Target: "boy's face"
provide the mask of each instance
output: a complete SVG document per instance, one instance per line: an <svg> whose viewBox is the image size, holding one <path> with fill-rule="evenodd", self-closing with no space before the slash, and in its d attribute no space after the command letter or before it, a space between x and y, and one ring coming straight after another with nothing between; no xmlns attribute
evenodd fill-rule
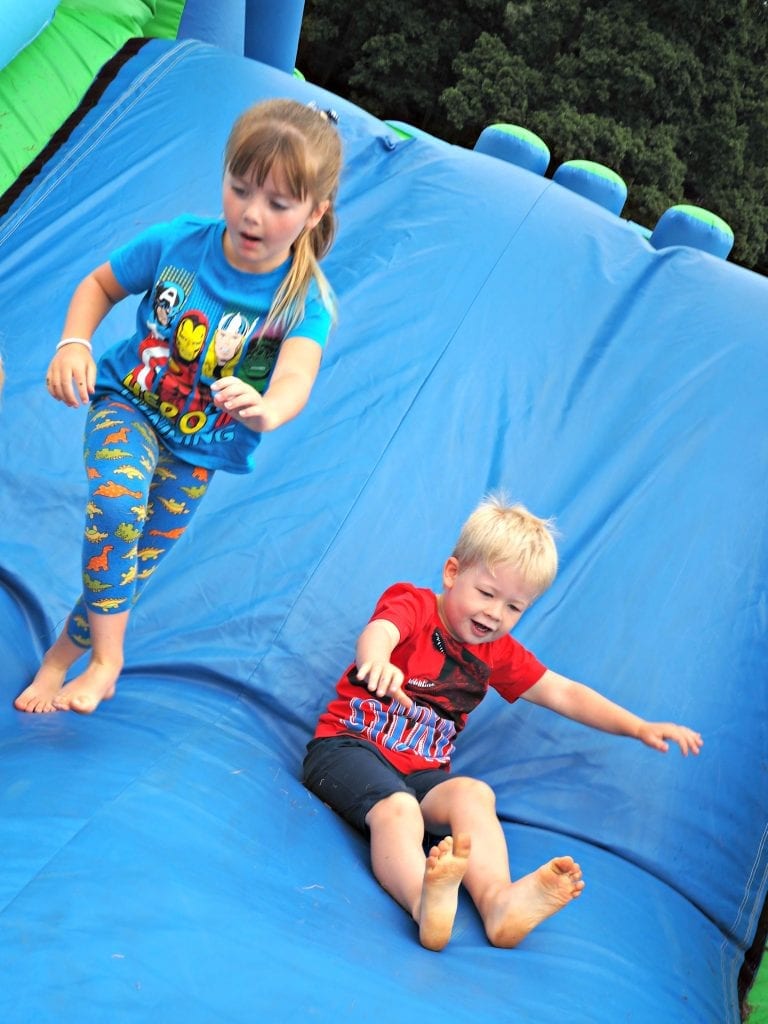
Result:
<svg viewBox="0 0 768 1024"><path fill-rule="evenodd" d="M443 572L443 592L438 599L439 614L454 639L466 644L486 643L508 634L516 624L525 610L530 607L539 594L515 566L504 563L491 568L481 564L462 567L454 556L447 560Z"/></svg>

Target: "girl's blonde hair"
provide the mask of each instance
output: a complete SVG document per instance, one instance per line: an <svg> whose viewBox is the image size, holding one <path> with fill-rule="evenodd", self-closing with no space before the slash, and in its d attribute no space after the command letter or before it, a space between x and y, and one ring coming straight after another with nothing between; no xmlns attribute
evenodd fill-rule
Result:
<svg viewBox="0 0 768 1024"><path fill-rule="evenodd" d="M502 563L512 565L521 572L527 581L533 585L539 595L551 585L557 573L558 559L553 522L537 517L521 504L509 504L503 494L491 494L484 499L464 523L453 553L462 569L481 564L491 569Z"/></svg>
<svg viewBox="0 0 768 1024"><path fill-rule="evenodd" d="M292 266L276 293L261 334L271 325L278 324L286 334L302 319L311 281L316 281L322 301L335 318L335 297L318 261L329 251L335 237L336 221L334 206L342 165L341 139L331 117L318 109L289 99L274 99L260 102L246 110L233 125L224 152L225 170L236 177L252 178L261 186L275 164L292 195L302 202L309 198L316 204L329 200L328 209L314 228L303 231L294 244Z"/></svg>

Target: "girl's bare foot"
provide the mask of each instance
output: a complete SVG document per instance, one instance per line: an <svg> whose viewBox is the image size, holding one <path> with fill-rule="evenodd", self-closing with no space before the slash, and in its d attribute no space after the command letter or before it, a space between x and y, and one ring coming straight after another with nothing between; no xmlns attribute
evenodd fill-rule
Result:
<svg viewBox="0 0 768 1024"><path fill-rule="evenodd" d="M430 850L426 863L418 920L420 942L426 948L436 951L443 949L450 939L457 908L459 887L467 867L471 844L470 835L459 833L454 837L446 837Z"/></svg>
<svg viewBox="0 0 768 1024"><path fill-rule="evenodd" d="M91 714L102 701L113 697L122 666L121 664L108 664L92 661L80 676L60 689L53 699L54 708L61 710L70 710L83 714Z"/></svg>
<svg viewBox="0 0 768 1024"><path fill-rule="evenodd" d="M585 885L579 865L569 856L555 858L519 880L503 885L489 899L487 912L483 916L487 936L493 945L505 948L511 948L517 945L540 923L560 910L580 895Z"/></svg>
<svg viewBox="0 0 768 1024"><path fill-rule="evenodd" d="M55 666L49 665L44 661L30 685L25 688L14 701L14 706L21 711L36 713L45 713L57 710L53 702L54 697L61 691L67 669L62 670Z"/></svg>
<svg viewBox="0 0 768 1024"><path fill-rule="evenodd" d="M32 682L19 695L14 702L14 706L21 711L36 713L45 713L57 710L54 699L60 692L69 669L85 651L70 640L65 630L46 654L41 665Z"/></svg>

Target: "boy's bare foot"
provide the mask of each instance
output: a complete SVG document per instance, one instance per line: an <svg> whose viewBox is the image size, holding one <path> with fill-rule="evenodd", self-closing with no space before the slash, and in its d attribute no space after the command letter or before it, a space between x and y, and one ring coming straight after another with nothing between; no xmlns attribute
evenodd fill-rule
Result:
<svg viewBox="0 0 768 1024"><path fill-rule="evenodd" d="M450 939L458 903L458 889L468 865L471 842L469 834L459 833L455 838L447 836L430 850L426 863L419 913L419 939L424 947L434 951L442 950Z"/></svg>
<svg viewBox="0 0 768 1024"><path fill-rule="evenodd" d="M53 699L54 707L59 710L70 710L83 714L91 714L102 701L113 697L121 666L100 663L92 661L82 674L61 689Z"/></svg>
<svg viewBox="0 0 768 1024"><path fill-rule="evenodd" d="M68 670L85 651L70 640L65 630L43 658L41 666L30 685L25 688L14 701L14 706L21 711L36 713L45 713L57 710L53 700L61 690Z"/></svg>
<svg viewBox="0 0 768 1024"><path fill-rule="evenodd" d="M553 915L579 896L585 885L579 865L569 856L555 858L524 877L500 888L491 898L488 911L483 916L487 936L493 945L504 948L513 948L545 919Z"/></svg>

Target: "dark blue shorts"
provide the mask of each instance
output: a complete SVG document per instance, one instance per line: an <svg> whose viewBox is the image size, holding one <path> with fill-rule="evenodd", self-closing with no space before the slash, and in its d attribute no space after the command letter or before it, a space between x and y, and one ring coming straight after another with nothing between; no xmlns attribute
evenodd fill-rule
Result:
<svg viewBox="0 0 768 1024"><path fill-rule="evenodd" d="M313 739L307 746L307 754L304 761L303 778L304 785L353 826L367 835L366 815L377 802L397 792L405 792L412 795L420 802L431 789L450 778L449 772L439 769L428 769L402 774L369 742L342 735L327 738Z"/></svg>

